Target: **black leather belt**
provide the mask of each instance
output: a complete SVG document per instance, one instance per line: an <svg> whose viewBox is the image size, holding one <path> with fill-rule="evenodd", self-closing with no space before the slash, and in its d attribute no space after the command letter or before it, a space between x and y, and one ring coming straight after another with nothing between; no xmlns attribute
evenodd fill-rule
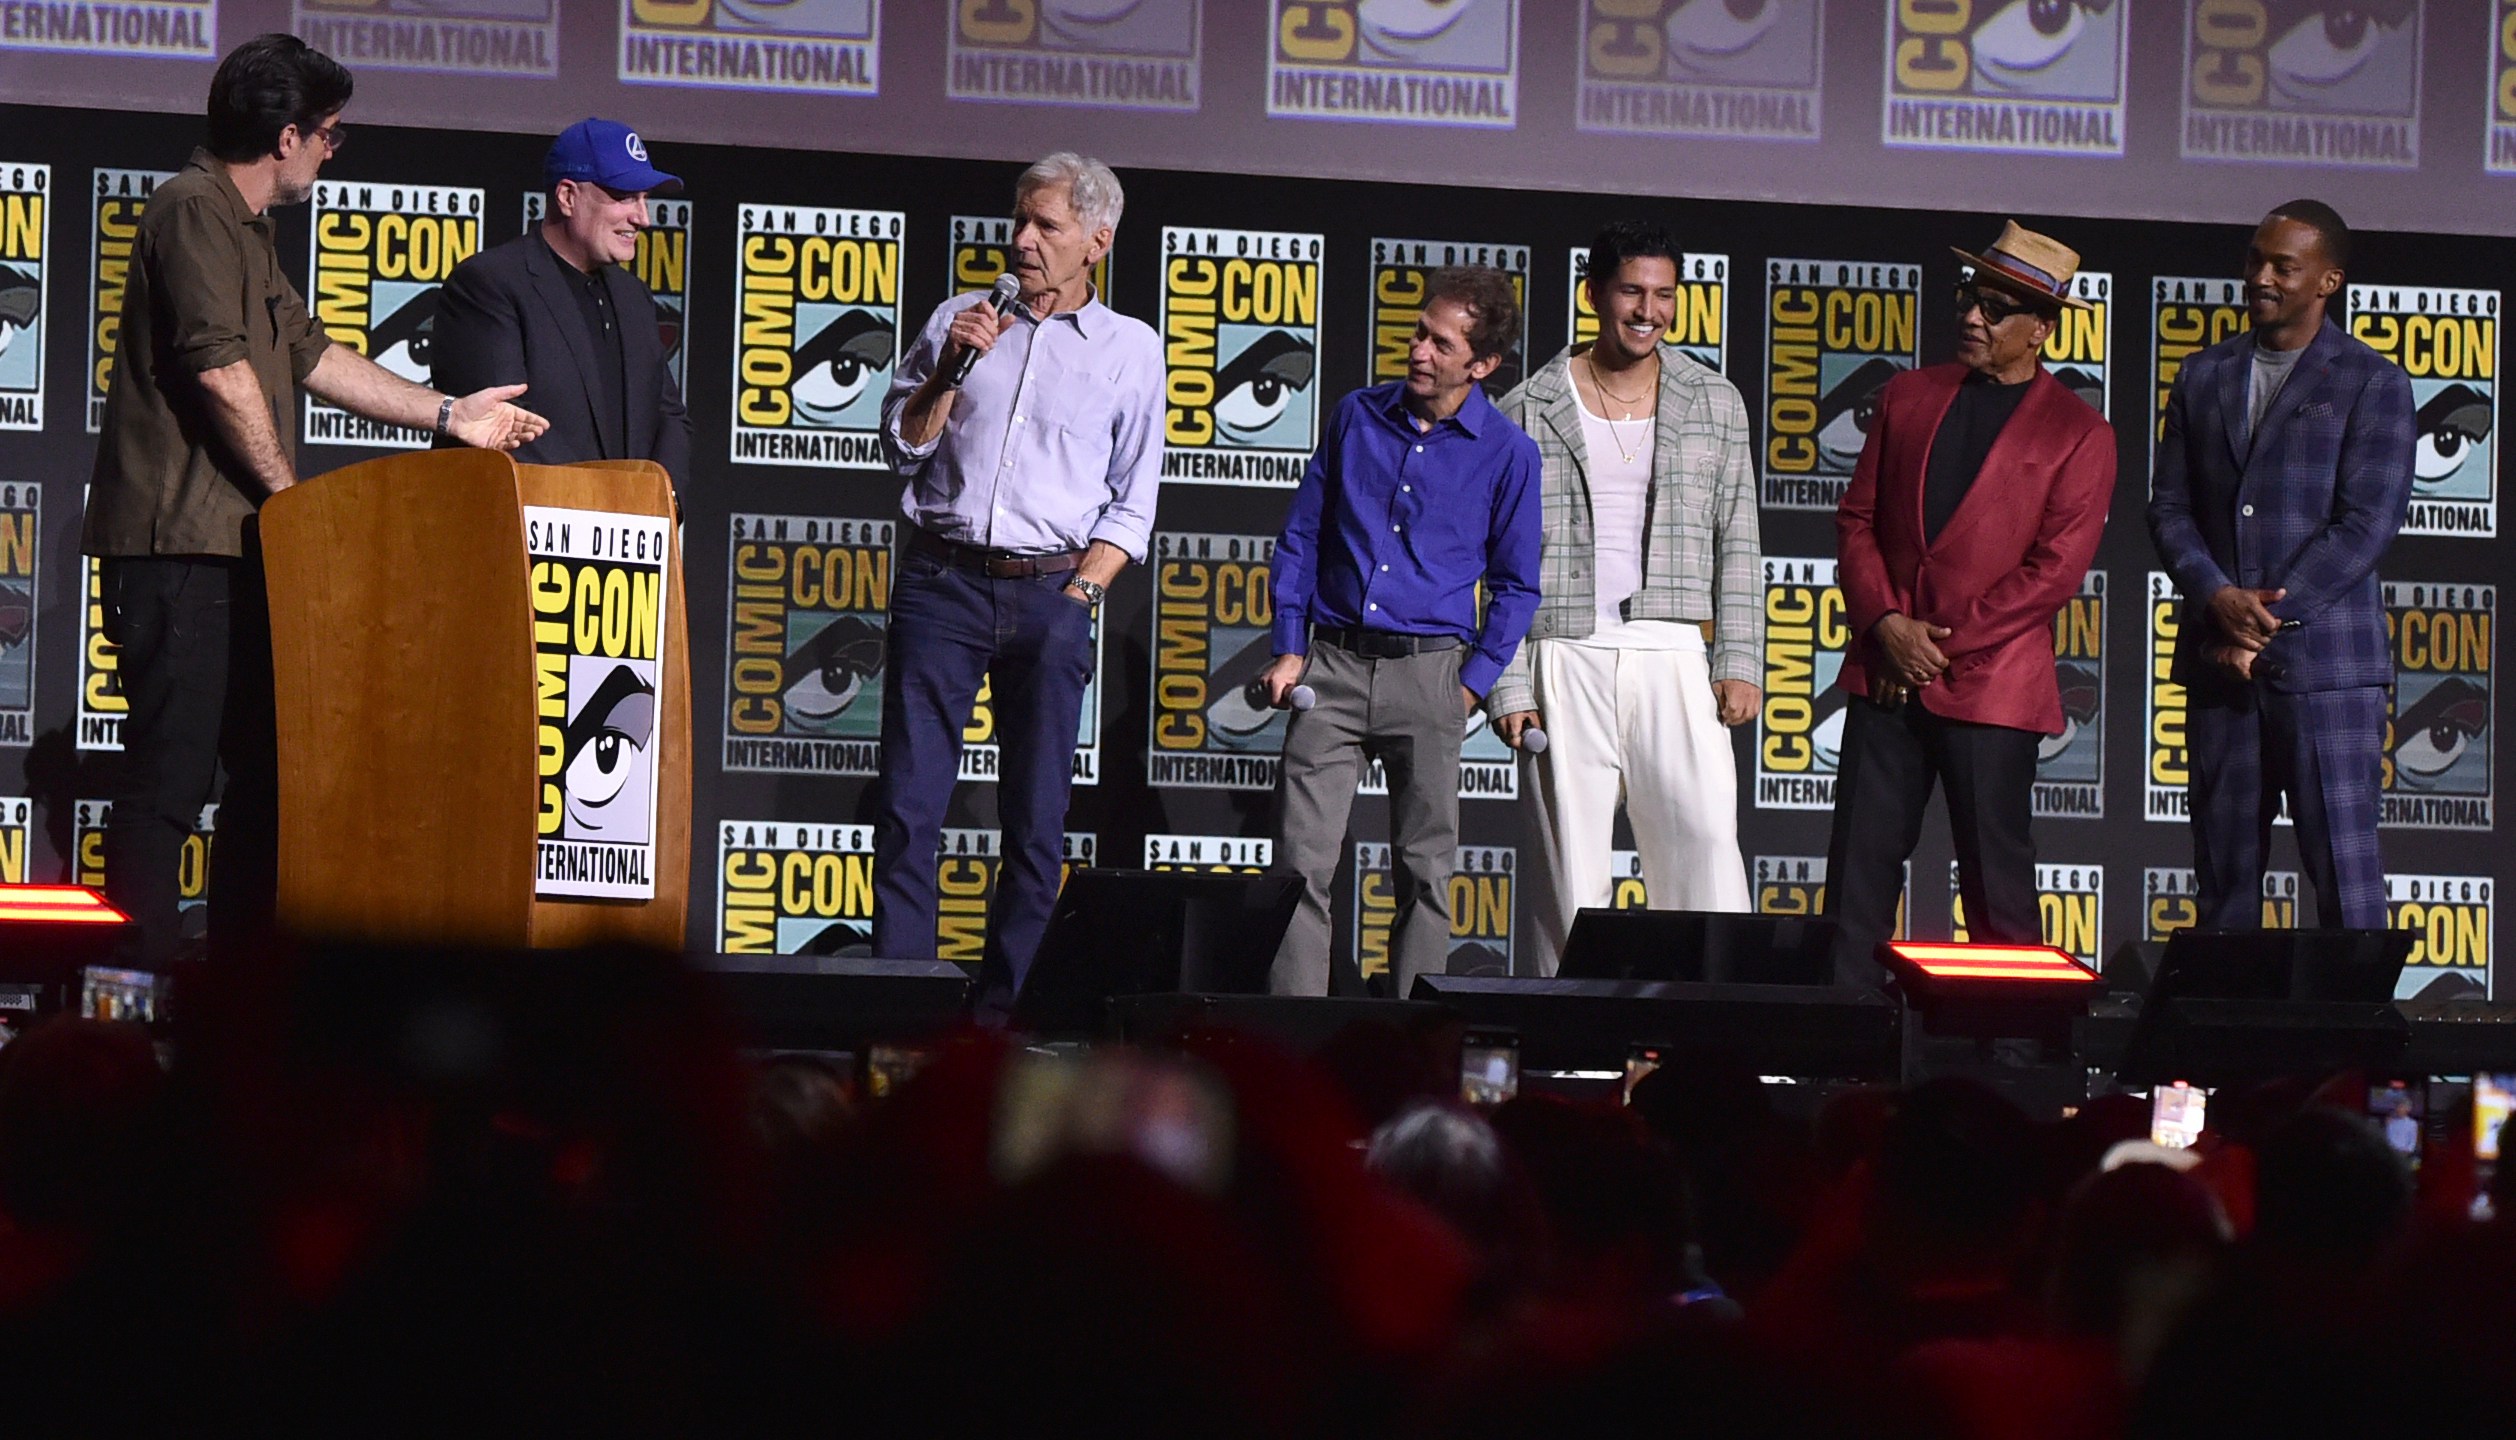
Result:
<svg viewBox="0 0 2516 1440"><path fill-rule="evenodd" d="M1024 554L973 547L950 541L919 528L912 529L909 549L952 567L994 579L1027 579L1075 571L1083 557L1084 551L1070 551L1041 554Z"/></svg>
<svg viewBox="0 0 2516 1440"><path fill-rule="evenodd" d="M1454 636L1422 636L1367 629L1318 626L1312 629L1312 638L1368 659L1395 659L1456 648L1465 643Z"/></svg>

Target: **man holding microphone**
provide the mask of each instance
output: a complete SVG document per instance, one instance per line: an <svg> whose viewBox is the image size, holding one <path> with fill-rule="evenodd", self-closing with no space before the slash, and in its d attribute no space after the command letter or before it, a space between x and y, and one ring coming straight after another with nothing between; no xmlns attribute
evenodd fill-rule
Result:
<svg viewBox="0 0 2516 1440"><path fill-rule="evenodd" d="M908 537L892 586L876 823L874 953L885 958L932 958L936 952L936 862L942 822L957 776L962 736L983 679L990 682L1000 749L998 796L1004 854L979 979L977 1017L999 1023L1011 1012L1059 888L1064 820L1082 699L1094 665L1093 614L1124 565L1146 554L1161 466L1162 348L1151 326L1111 311L1092 290L1090 269L1110 248L1125 199L1117 177L1101 162L1061 151L1030 167L1015 185L1013 267L994 293L955 297L936 308L901 362L884 404L884 439L904 485Z"/></svg>

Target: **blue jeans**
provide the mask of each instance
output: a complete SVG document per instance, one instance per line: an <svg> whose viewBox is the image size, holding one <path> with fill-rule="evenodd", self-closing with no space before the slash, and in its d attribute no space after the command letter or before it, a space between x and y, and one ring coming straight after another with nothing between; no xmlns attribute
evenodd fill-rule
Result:
<svg viewBox="0 0 2516 1440"><path fill-rule="evenodd" d="M989 579L909 551L900 559L892 595L882 733L882 772L876 800L874 954L885 959L932 959L937 949L937 863L942 825L956 780L963 735L983 677L990 681L999 755L997 791L1002 838L1000 867L980 972L976 1008L981 1019L1002 1019L1018 995L1058 892L1063 860L1063 832L1082 698L1093 668L1090 610L1063 590L1071 572L1021 579Z"/></svg>

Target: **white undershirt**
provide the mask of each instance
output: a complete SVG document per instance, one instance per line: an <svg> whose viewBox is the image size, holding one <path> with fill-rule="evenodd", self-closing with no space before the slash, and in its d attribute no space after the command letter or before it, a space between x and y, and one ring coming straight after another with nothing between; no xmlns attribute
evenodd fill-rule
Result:
<svg viewBox="0 0 2516 1440"><path fill-rule="evenodd" d="M1596 610L1593 634L1570 643L1617 649L1702 649L1701 632L1682 621L1623 619L1622 604L1642 588L1642 555L1656 441L1656 419L1650 415L1629 421L1612 421L1591 411L1575 389L1586 453L1594 543L1594 590Z"/></svg>

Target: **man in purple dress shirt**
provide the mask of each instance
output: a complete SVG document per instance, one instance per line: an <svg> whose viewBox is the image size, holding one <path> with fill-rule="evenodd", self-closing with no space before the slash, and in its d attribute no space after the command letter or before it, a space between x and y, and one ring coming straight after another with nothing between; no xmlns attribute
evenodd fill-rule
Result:
<svg viewBox="0 0 2516 1440"><path fill-rule="evenodd" d="M1020 299L1000 315L984 293L952 298L935 310L903 358L884 404L884 440L904 485L908 540L895 572L889 623L876 825L874 952L884 958L933 958L937 943L936 864L941 825L957 776L962 736L983 678L990 683L1000 748L998 799L1004 854L979 977L978 1017L999 1022L1012 1008L1058 891L1069 778L1083 695L1094 665L1093 614L1117 573L1146 552L1159 480L1162 349L1151 327L1109 310L1091 288L1090 269L1109 250L1124 202L1119 180L1100 162L1062 151L1029 168L1016 183L1012 253ZM955 379L964 356L978 356L965 381Z"/></svg>
<svg viewBox="0 0 2516 1440"><path fill-rule="evenodd" d="M1395 908L1391 944L1395 995L1407 996L1417 975L1446 972L1451 926L1449 887L1457 848L1459 755L1466 721L1513 656L1536 610L1541 539L1540 456L1535 443L1496 409L1480 388L1521 326L1513 286L1500 271L1479 267L1442 270L1431 281L1410 349L1408 378L1348 394L1336 409L1302 479L1275 553L1272 576L1274 662L1262 676L1272 702L1282 707L1297 681L1311 685L1316 703L1289 723L1277 791L1278 865L1303 877L1302 903L1276 957L1271 986L1279 993L1326 994L1330 943L1329 894L1365 756L1381 758L1389 780Z"/></svg>

